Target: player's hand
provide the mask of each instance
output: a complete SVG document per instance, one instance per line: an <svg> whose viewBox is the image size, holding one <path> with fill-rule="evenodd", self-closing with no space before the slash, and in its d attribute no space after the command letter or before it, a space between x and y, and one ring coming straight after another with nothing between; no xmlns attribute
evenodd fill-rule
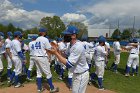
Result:
<svg viewBox="0 0 140 93"><path fill-rule="evenodd" d="M55 54L58 53L57 48L56 47L52 47L50 51L51 54Z"/></svg>

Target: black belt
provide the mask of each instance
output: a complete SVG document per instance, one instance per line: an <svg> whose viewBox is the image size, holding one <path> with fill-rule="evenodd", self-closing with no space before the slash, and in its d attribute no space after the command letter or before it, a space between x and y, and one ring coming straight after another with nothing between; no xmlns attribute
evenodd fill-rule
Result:
<svg viewBox="0 0 140 93"><path fill-rule="evenodd" d="M78 74L76 75L81 74L82 74L88 71L88 70L83 71L85 72L77 73L74 74Z"/></svg>
<svg viewBox="0 0 140 93"><path fill-rule="evenodd" d="M137 54L135 53L129 53L132 54Z"/></svg>
<svg viewBox="0 0 140 93"><path fill-rule="evenodd" d="M36 56L39 57L48 57L46 56Z"/></svg>

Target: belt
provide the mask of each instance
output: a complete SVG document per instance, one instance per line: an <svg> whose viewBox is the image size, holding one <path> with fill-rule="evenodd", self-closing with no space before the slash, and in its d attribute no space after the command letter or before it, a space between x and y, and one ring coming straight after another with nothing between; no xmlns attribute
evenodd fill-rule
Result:
<svg viewBox="0 0 140 93"><path fill-rule="evenodd" d="M135 53L129 53L132 54L137 54Z"/></svg>
<svg viewBox="0 0 140 93"><path fill-rule="evenodd" d="M36 56L39 57L48 57L46 56Z"/></svg>
<svg viewBox="0 0 140 93"><path fill-rule="evenodd" d="M77 75L82 74L88 71L88 70L83 71L85 72L78 73L74 73Z"/></svg>

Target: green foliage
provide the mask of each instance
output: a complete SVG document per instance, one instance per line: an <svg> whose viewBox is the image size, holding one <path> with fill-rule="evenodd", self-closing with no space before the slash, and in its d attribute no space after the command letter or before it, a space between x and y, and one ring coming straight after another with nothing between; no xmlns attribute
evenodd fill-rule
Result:
<svg viewBox="0 0 140 93"><path fill-rule="evenodd" d="M87 25L86 27L84 23L78 22L70 22L69 26L70 25L74 25L75 26L79 29L78 38L81 39L83 37L87 37L88 32L87 28L88 29Z"/></svg>
<svg viewBox="0 0 140 93"><path fill-rule="evenodd" d="M65 30L65 26L63 22L60 18L61 17L55 16L51 17L45 17L41 19L40 24L41 27L44 27L48 29L47 35L51 38L54 39L56 37L61 37L61 32Z"/></svg>
<svg viewBox="0 0 140 93"><path fill-rule="evenodd" d="M6 35L8 31L11 31L13 33L15 33L13 32L18 30L19 31L24 31L20 28L16 28L12 23L10 23L7 25L0 24L0 31L4 33Z"/></svg>
<svg viewBox="0 0 140 93"><path fill-rule="evenodd" d="M38 34L38 28L36 27L28 30L26 30L23 32L23 36L24 38L28 38L28 34Z"/></svg>
<svg viewBox="0 0 140 93"><path fill-rule="evenodd" d="M118 29L116 29L113 33L111 37L114 39L118 36L122 35L121 34L120 30Z"/></svg>
<svg viewBox="0 0 140 93"><path fill-rule="evenodd" d="M127 39L132 37L132 29L124 29L121 35L122 39Z"/></svg>

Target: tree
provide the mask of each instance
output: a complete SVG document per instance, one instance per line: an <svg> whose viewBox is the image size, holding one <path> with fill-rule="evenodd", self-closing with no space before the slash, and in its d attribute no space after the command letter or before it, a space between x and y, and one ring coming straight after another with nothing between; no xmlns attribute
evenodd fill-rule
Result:
<svg viewBox="0 0 140 93"><path fill-rule="evenodd" d="M26 30L23 32L23 36L24 38L28 38L28 34L38 34L38 28L36 27L31 29Z"/></svg>
<svg viewBox="0 0 140 93"><path fill-rule="evenodd" d="M132 30L130 29L124 29L121 35L122 39L127 39L132 37Z"/></svg>
<svg viewBox="0 0 140 93"><path fill-rule="evenodd" d="M48 31L47 34L50 38L54 39L56 37L61 37L61 32L65 30L65 26L63 22L60 18L61 17L55 16L51 17L45 17L41 19L40 23L40 27L44 27L47 28Z"/></svg>
<svg viewBox="0 0 140 93"><path fill-rule="evenodd" d="M118 29L116 29L113 33L111 37L114 39L118 36L122 35L121 34L120 30Z"/></svg>
<svg viewBox="0 0 140 93"><path fill-rule="evenodd" d="M86 24L79 22L70 22L69 26L70 25L72 25L76 26L79 30L78 37L79 39L84 38L89 36L87 36L88 34L88 30L87 29L88 27L84 25Z"/></svg>
<svg viewBox="0 0 140 93"><path fill-rule="evenodd" d="M140 29L137 31L139 36L140 38Z"/></svg>

